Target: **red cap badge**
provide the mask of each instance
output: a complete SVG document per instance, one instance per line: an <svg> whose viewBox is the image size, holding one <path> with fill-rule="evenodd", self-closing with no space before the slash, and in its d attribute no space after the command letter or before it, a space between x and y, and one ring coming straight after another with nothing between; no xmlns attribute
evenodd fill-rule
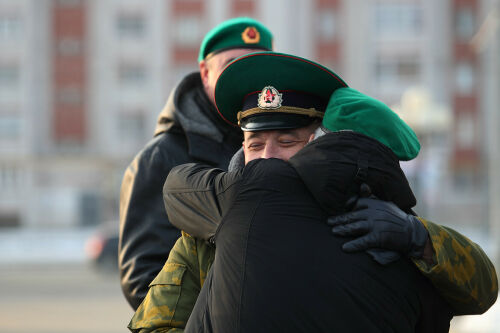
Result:
<svg viewBox="0 0 500 333"><path fill-rule="evenodd" d="M243 41L248 44L255 44L259 42L260 40L260 34L258 30L255 27L251 26L249 27L248 27L242 32L241 36Z"/></svg>
<svg viewBox="0 0 500 333"><path fill-rule="evenodd" d="M282 94L278 92L279 91L275 88L271 86L267 86L262 89L262 90L258 97L258 107L262 109L273 109L280 108L282 103Z"/></svg>

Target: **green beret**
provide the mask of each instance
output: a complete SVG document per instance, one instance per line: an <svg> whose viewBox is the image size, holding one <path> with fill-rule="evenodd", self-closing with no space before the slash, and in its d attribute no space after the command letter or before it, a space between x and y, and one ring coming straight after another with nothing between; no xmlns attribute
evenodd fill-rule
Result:
<svg viewBox="0 0 500 333"><path fill-rule="evenodd" d="M199 53L198 62L204 60L208 55L231 49L240 48L260 49L269 51L273 49L272 41L273 37L270 31L261 23L251 18L244 17L240 17L225 21L214 28L207 34L202 42Z"/></svg>
<svg viewBox="0 0 500 333"><path fill-rule="evenodd" d="M297 128L306 126L316 119L322 118L331 95L335 89L348 86L339 76L327 68L315 62L293 55L274 52L255 52L238 58L227 65L218 78L215 89L215 105L222 118L229 123L235 126L240 126L243 131L255 131L276 129Z"/></svg>
<svg viewBox="0 0 500 333"><path fill-rule="evenodd" d="M418 155L420 148L420 144L416 135L412 129L394 112L385 104L377 100L359 92L351 88L342 88L335 91L331 97L324 116L322 126L331 131L350 130L366 135L377 140L390 148L400 160L406 161L411 160Z"/></svg>

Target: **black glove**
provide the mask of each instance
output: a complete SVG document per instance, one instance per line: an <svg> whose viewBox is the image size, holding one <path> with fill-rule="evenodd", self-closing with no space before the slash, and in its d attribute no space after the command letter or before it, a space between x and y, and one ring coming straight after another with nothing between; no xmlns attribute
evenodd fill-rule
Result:
<svg viewBox="0 0 500 333"><path fill-rule="evenodd" d="M337 216L328 218L328 225L332 226L332 234L340 236L362 236L344 244L342 248L347 252L354 252L366 250L376 261L382 264L387 264L398 259L400 254L415 258L422 258L423 251L428 238L428 232L418 218L404 212L393 203L376 199L373 196L368 198L359 198L355 204L352 212Z"/></svg>

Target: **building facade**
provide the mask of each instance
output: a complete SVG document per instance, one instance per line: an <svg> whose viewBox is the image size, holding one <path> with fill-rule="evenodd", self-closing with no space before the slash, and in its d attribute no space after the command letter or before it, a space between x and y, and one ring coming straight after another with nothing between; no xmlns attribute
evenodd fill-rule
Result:
<svg viewBox="0 0 500 333"><path fill-rule="evenodd" d="M0 227L23 226L75 226L96 224L104 220L117 218L120 181L124 170L133 157L152 136L156 119L172 88L186 73L197 70L198 48L205 33L224 19L236 16L251 16L268 25L275 35L275 49L316 60L337 72L354 88L378 98L399 110L415 128L423 144L422 154L414 163L405 167L414 186L422 214L443 222L482 223L487 220L488 195L485 189L488 169L487 134L489 130L486 111L491 105L492 93L486 96L481 88L494 61L479 52L473 41L494 1L478 0L381 0L373 1L351 0L207 0L153 0L149 1L131 0L2 0L0 4L0 186Z"/></svg>

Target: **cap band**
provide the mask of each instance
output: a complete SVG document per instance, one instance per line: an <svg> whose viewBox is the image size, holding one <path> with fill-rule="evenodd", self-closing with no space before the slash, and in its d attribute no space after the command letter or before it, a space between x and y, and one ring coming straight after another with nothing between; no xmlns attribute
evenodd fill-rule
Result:
<svg viewBox="0 0 500 333"><path fill-rule="evenodd" d="M276 109L270 110L263 109L258 107L238 112L237 117L239 127L241 124L241 119L254 115L267 113L270 114L282 113L303 115L311 117L316 117L322 119L325 113L317 110L313 108L306 109L297 107L287 106L282 106Z"/></svg>
<svg viewBox="0 0 500 333"><path fill-rule="evenodd" d="M244 98L242 108L241 110L244 111L258 107L264 109L275 109L284 106L291 106L303 109L314 109L318 111L325 111L328 101L314 94L292 90L278 90L272 86L266 86L261 91L257 91L247 94ZM266 100L271 103L265 103L266 96L271 97Z"/></svg>
<svg viewBox="0 0 500 333"><path fill-rule="evenodd" d="M324 112L326 105L322 98L313 94L290 90L279 91L272 86L266 86L260 91L250 93L245 96L243 103L243 110L237 113L238 126L241 126L241 120L254 115L266 113L270 114L294 114L312 117L323 118Z"/></svg>
<svg viewBox="0 0 500 333"><path fill-rule="evenodd" d="M260 46L253 44L242 44L240 45L234 45L223 48L218 49L213 51L206 55L204 59L205 61L218 54L225 51L237 48L240 49L246 49L267 51L271 51L271 49L266 47Z"/></svg>

